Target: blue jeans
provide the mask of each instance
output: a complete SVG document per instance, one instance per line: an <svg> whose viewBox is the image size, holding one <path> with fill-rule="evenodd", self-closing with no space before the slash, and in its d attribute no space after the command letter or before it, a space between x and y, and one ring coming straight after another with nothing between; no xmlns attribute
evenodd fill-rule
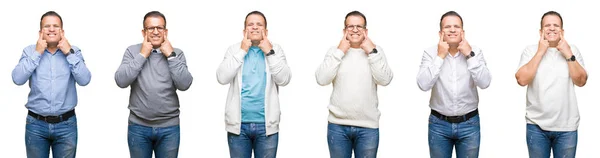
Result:
<svg viewBox="0 0 600 158"><path fill-rule="evenodd" d="M352 151L354 148L354 154L356 158L376 158L377 154L378 147L379 141L379 128L366 128L354 126L339 125L337 124L329 123L328 128L327 139L331 158L352 158Z"/></svg>
<svg viewBox="0 0 600 158"><path fill-rule="evenodd" d="M180 126L178 125L166 127L152 127L144 126L130 122L129 121L128 130L128 142L130 154L130 158L152 158L152 152L154 151L156 158L176 158L178 155L179 146L180 142Z"/></svg>
<svg viewBox="0 0 600 158"><path fill-rule="evenodd" d="M76 154L77 138L77 123L76 116L73 116L66 120L59 123L53 124L40 120L28 115L26 119L26 127L25 140L27 156L29 158L48 158L50 149L52 147L52 154L54 158L74 158Z"/></svg>
<svg viewBox="0 0 600 158"><path fill-rule="evenodd" d="M527 144L530 158L550 158L550 150L552 149L555 158L574 158L576 153L577 139L577 131L563 132L543 131L539 126L532 124L527 124L527 131L526 135L527 139Z"/></svg>
<svg viewBox="0 0 600 158"><path fill-rule="evenodd" d="M231 133L227 133L228 142L230 154L230 158L251 158L252 154L252 150L254 150L254 158L275 158L277 150L278 144L278 133L267 136L264 123L241 123L241 131L239 135Z"/></svg>
<svg viewBox="0 0 600 158"><path fill-rule="evenodd" d="M452 152L454 145L456 148L456 158L476 158L478 157L480 142L480 125L479 114L466 121L459 123L451 123L436 117L434 115L430 115L429 119L428 136L430 155L431 158L452 158Z"/></svg>

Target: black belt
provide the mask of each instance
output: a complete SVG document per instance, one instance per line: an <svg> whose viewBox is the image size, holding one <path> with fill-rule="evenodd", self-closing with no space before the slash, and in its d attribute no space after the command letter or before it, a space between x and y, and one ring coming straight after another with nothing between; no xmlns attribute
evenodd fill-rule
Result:
<svg viewBox="0 0 600 158"><path fill-rule="evenodd" d="M31 111L28 111L28 115L29 115L39 120L46 121L44 122L55 124L55 123L59 123L63 121L67 120L71 117L75 115L75 113L74 109L72 110L57 116L42 116Z"/></svg>
<svg viewBox="0 0 600 158"><path fill-rule="evenodd" d="M446 121L452 123L460 123L466 121L475 116L478 114L478 109L475 110L464 115L460 116L447 116L443 115L432 109L431 112L431 114L438 118Z"/></svg>

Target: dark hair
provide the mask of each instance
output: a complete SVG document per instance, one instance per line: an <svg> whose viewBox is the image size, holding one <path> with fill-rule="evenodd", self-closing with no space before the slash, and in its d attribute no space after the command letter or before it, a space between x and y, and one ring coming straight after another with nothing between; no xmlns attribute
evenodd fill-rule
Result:
<svg viewBox="0 0 600 158"><path fill-rule="evenodd" d="M558 12L554 11L549 11L545 13L544 13L542 17L540 23L540 25L543 29L543 19L545 16L552 15L558 16L560 20L560 27L563 28L563 20L561 16Z"/></svg>
<svg viewBox="0 0 600 158"><path fill-rule="evenodd" d="M60 20L60 25L61 29L63 27L63 23L62 19L60 15L54 11L49 11L45 13L41 16L40 21L40 28L42 28L42 22L44 18L44 17L49 16L55 16L59 18Z"/></svg>
<svg viewBox="0 0 600 158"><path fill-rule="evenodd" d="M363 18L365 22L364 28L365 27L366 29L367 24L367 20L364 14L358 11L352 11L348 13L345 17L344 24L344 29L345 27L347 18L351 16L359 16Z"/></svg>
<svg viewBox="0 0 600 158"><path fill-rule="evenodd" d="M244 23L244 28L246 27L247 19L249 16L254 14L262 16L264 20L265 24L264 23L266 29L267 27L267 21L265 16L262 12L258 11L253 11L249 13L248 13L245 18Z"/></svg>
<svg viewBox="0 0 600 158"><path fill-rule="evenodd" d="M441 16L440 21L440 30L441 30L443 26L442 27L442 22L445 17L450 16L456 16L460 19L461 23L461 26L464 27L463 25L463 21L462 17L456 12L454 11L449 11L445 13Z"/></svg>
<svg viewBox="0 0 600 158"><path fill-rule="evenodd" d="M166 29L166 23L167 25L166 19L164 15L165 14L163 14L158 11L151 11L149 12L144 16L143 25L145 28L145 20L150 17L159 17L163 18L164 22L165 20L165 26L164 26Z"/></svg>

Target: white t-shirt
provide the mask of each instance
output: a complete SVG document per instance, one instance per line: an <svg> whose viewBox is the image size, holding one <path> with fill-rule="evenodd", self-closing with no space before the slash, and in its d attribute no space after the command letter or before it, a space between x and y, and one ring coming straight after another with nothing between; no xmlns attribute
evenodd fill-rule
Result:
<svg viewBox="0 0 600 158"><path fill-rule="evenodd" d="M576 131L578 127L580 119L575 92L574 84L569 74L568 64L566 58L555 48L548 48L540 63L535 77L527 87L526 116L527 123L539 125L541 129L548 131ZM519 66L519 68L528 63L535 55L539 45L531 45L526 48L522 54ZM571 45L572 52L581 66L584 67L584 61L576 46Z"/></svg>

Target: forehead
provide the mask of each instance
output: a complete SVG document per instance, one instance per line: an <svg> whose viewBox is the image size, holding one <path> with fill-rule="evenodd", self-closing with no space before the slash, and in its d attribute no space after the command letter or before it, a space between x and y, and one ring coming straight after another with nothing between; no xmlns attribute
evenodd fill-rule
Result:
<svg viewBox="0 0 600 158"><path fill-rule="evenodd" d="M461 19L457 16L452 15L448 16L447 16L442 19L442 26L451 25L459 25L460 27L461 23Z"/></svg>
<svg viewBox="0 0 600 158"><path fill-rule="evenodd" d="M246 19L246 23L252 23L250 22L257 23L263 23L264 25L264 20L265 20L261 15L257 14L253 14L249 15Z"/></svg>
<svg viewBox="0 0 600 158"><path fill-rule="evenodd" d="M57 16L45 16L42 20L42 25L53 25L58 24L59 26L61 22L60 20Z"/></svg>
<svg viewBox="0 0 600 158"><path fill-rule="evenodd" d="M361 16L357 15L351 15L353 16L348 16L345 21L346 24L349 25L364 25L365 23L365 21Z"/></svg>
<svg viewBox="0 0 600 158"><path fill-rule="evenodd" d="M163 18L159 16L153 16L146 18L144 22L144 25L147 26L164 26L165 24L165 22Z"/></svg>
<svg viewBox="0 0 600 158"><path fill-rule="evenodd" d="M560 24L561 22L560 18L558 16L554 15L549 15L545 16L542 20L542 23L545 24Z"/></svg>

